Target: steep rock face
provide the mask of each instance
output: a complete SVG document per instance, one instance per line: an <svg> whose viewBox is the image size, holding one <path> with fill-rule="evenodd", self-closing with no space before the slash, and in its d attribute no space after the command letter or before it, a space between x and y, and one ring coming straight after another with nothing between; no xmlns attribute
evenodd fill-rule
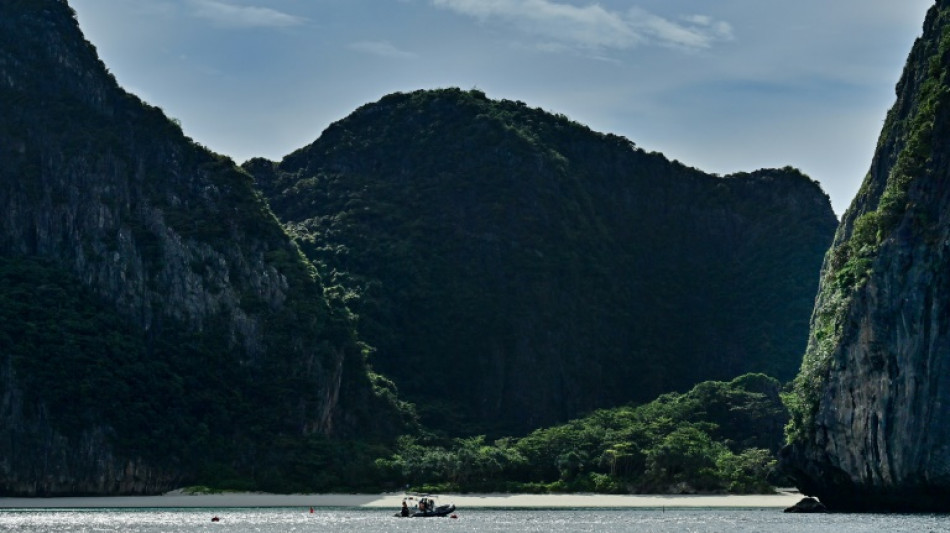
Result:
<svg viewBox="0 0 950 533"><path fill-rule="evenodd" d="M816 184L793 169L776 169L719 178L643 151L621 137L596 133L567 119L512 101L491 101L482 92L448 89L389 95L330 126L317 141L276 163L258 160L245 164L308 256L331 273L330 283L341 285L360 320L360 333L376 350L372 365L395 381L402 395L416 402L431 426L457 432L517 433L581 415L595 408L647 400L669 390L686 390L695 383L759 370L790 380L805 342L819 265L837 223L827 198Z"/></svg>
<svg viewBox="0 0 950 533"><path fill-rule="evenodd" d="M797 379L789 446L784 452L783 466L794 475L803 493L819 497L829 508L845 510L950 510L950 264L950 54L950 1L939 0L927 15L923 35L914 46L897 89L897 102L888 115L869 174L842 222L824 266L805 359Z"/></svg>
<svg viewBox="0 0 950 533"><path fill-rule="evenodd" d="M19 494L109 494L158 492L195 479L200 468L212 468L237 478L252 479L265 469L275 476L290 467L286 457L265 456L270 442L353 432L366 420L356 415L375 401L350 322L341 305L325 298L320 279L288 238L247 176L229 161L194 144L163 113L119 89L79 30L72 11L64 0L15 0L0 2L0 270L3 294L41 295L56 290L45 307L28 305L32 296L4 300L8 306L25 305L0 331L0 492Z"/></svg>

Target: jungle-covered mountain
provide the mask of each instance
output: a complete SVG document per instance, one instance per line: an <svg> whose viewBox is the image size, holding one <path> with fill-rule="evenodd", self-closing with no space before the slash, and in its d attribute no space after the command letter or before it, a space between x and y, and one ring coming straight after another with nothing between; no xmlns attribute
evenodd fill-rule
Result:
<svg viewBox="0 0 950 533"><path fill-rule="evenodd" d="M159 110L120 89L80 32L73 12L64 0L5 0L0 3L0 493L25 495L155 493L200 481L283 491L331 486L353 454L334 456L348 437L370 443L402 430L402 415L384 381L369 375L351 316L288 237L245 171L193 142Z"/></svg>
<svg viewBox="0 0 950 533"><path fill-rule="evenodd" d="M950 511L950 370L950 186L950 0L938 0L928 13L922 34L913 47L896 90L896 104L889 110L868 175L844 217L824 265L806 355L795 385L796 399L791 405L790 445L784 452L783 463L804 493L819 497L830 509Z"/></svg>
<svg viewBox="0 0 950 533"><path fill-rule="evenodd" d="M727 380L747 372L762 372L786 380L794 376L804 350L820 265L837 223L828 199L817 183L790 167L718 177L640 149L627 139L593 131L566 118L514 101L492 100L479 90L441 89L392 94L329 126L315 142L275 163L257 158L244 164L312 263L344 291L347 304L358 316L360 336L372 347L371 366L394 381L402 397L415 403L426 425L453 434L515 435L605 407L646 400L708 380Z"/></svg>

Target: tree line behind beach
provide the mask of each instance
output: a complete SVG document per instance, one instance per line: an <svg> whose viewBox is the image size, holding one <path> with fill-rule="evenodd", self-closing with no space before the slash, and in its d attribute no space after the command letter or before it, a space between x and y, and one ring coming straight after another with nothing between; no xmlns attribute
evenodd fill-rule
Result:
<svg viewBox="0 0 950 533"><path fill-rule="evenodd" d="M462 492L487 491L520 492L691 493L729 492L734 493L768 493L779 481L774 456L783 441L783 427L789 417L781 401L779 381L761 374L747 374L729 382L703 382L685 394L669 393L643 405L601 410L564 424L535 431L522 438L502 438L489 443L484 436L448 439L432 435L401 438L397 452L389 458L376 461L379 475L421 491Z"/></svg>

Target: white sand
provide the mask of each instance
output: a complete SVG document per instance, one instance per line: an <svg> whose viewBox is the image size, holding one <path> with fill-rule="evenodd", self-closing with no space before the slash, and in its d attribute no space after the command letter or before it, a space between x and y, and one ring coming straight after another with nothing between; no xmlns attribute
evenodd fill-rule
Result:
<svg viewBox="0 0 950 533"><path fill-rule="evenodd" d="M204 495L190 495L174 492L160 496L34 498L0 498L0 508L122 508L189 507L216 508L239 507L352 507L399 509L403 499L416 496L403 493L367 494L294 494L290 495L243 493ZM441 494L436 498L439 503L455 503L459 509L472 508L671 508L703 507L748 508L784 508L796 504L803 496L794 490L783 490L773 495L612 495L590 494Z"/></svg>

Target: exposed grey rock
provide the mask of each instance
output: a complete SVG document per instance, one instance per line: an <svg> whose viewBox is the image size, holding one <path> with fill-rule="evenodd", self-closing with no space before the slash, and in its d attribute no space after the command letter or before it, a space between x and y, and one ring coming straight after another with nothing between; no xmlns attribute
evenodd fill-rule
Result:
<svg viewBox="0 0 950 533"><path fill-rule="evenodd" d="M822 503L815 499L810 497L805 497L794 505L785 509L783 512L788 513L823 513L827 512L827 508Z"/></svg>
<svg viewBox="0 0 950 533"><path fill-rule="evenodd" d="M799 405L793 410L792 441L783 454L782 465L793 475L803 493L817 496L832 510L950 510L950 282L950 102L946 80L950 65L946 42L950 1L939 0L927 16L923 35L914 46L897 90L897 101L888 116L870 172L844 218L825 262L806 358L796 384Z"/></svg>

